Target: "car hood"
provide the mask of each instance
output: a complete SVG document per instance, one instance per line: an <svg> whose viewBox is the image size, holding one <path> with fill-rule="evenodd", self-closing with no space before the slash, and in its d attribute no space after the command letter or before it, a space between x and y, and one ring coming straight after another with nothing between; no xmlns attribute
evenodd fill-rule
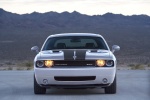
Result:
<svg viewBox="0 0 150 100"><path fill-rule="evenodd" d="M113 55L111 51L107 50L96 50L94 49L95 50L80 49L82 50L78 49L75 50L71 49L72 50L66 49L68 50L50 50L38 52L40 53L37 55L37 59L40 60L49 60L47 59L52 60L89 60L104 59L112 59L113 57Z"/></svg>

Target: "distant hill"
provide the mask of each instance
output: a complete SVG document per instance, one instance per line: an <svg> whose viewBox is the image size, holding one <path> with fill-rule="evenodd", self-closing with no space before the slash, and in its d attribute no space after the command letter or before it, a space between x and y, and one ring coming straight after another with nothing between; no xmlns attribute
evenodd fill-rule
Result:
<svg viewBox="0 0 150 100"><path fill-rule="evenodd" d="M0 60L30 60L34 58L35 53L30 52L30 48L35 45L41 46L48 35L57 33L78 32L84 32L102 34L108 42L108 43L110 47L114 44L118 44L121 48L120 52L116 53L117 57L123 62L125 58L130 61L139 59L138 61L142 60L145 63L149 61L150 57L150 16L144 15L138 15L126 16L119 14L107 13L103 15L97 15L89 16L75 11L71 13L67 12L60 13L54 12L50 12L42 13L34 12L30 14L23 14L21 15L9 12L4 10L5 9L0 9Z"/></svg>

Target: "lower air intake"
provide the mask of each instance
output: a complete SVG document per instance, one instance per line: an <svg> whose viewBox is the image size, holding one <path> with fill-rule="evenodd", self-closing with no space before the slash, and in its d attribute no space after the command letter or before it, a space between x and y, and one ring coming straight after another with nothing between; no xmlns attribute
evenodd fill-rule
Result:
<svg viewBox="0 0 150 100"><path fill-rule="evenodd" d="M81 76L73 77L75 76L69 77L60 77L58 76L53 78L57 81L88 81L95 80L96 76Z"/></svg>

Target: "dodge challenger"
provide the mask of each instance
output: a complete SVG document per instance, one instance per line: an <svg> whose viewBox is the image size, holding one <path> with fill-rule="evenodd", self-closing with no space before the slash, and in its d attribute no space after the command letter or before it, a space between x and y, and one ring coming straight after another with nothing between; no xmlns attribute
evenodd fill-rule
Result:
<svg viewBox="0 0 150 100"><path fill-rule="evenodd" d="M37 94L44 94L46 93L46 89L51 88L57 88L72 89L85 88L83 89L90 88L104 88L106 94L115 94L116 92L116 67L117 63L116 58L114 55L114 52L120 50L120 47L117 45L113 45L111 51L105 40L101 35L92 33L60 33L62 34L57 34L51 35L46 39L41 49L39 50L38 46L34 46L30 49L33 51L36 51L37 53L34 60L34 93Z"/></svg>

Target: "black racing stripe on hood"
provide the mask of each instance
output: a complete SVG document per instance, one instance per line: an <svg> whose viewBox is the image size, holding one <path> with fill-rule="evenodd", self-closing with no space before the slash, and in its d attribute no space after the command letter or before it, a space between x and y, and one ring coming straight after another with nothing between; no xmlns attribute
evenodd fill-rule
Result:
<svg viewBox="0 0 150 100"><path fill-rule="evenodd" d="M86 51L88 50L62 50L64 53L64 60L85 60Z"/></svg>

